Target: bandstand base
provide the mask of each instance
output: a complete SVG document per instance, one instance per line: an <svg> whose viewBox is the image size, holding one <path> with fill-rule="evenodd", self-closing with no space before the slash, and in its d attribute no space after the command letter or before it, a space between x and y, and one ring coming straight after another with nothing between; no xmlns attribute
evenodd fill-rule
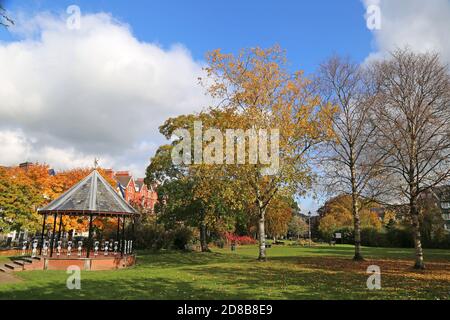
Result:
<svg viewBox="0 0 450 320"><path fill-rule="evenodd" d="M24 270L66 270L70 267L75 266L81 268L79 270L90 271L113 270L127 268L135 265L136 261L136 256L134 255L114 256L106 256L85 258L71 257L55 257L51 258L42 256L37 259L34 259L33 263L24 265Z"/></svg>

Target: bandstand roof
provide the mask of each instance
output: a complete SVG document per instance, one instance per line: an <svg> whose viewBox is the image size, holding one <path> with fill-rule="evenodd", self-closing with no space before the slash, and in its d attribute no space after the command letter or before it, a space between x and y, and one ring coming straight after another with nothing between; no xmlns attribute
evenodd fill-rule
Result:
<svg viewBox="0 0 450 320"><path fill-rule="evenodd" d="M92 214L97 215L137 215L136 210L128 204L100 174L97 170L93 170L90 174L75 185L69 190L46 206L38 210L38 214L61 213L69 215L88 215Z"/></svg>

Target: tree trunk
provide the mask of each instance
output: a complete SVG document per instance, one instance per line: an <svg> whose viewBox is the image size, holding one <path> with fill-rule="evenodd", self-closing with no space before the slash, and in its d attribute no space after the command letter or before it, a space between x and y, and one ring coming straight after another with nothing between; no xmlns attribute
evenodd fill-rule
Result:
<svg viewBox="0 0 450 320"><path fill-rule="evenodd" d="M265 209L260 207L259 208L259 217L258 228L259 248L259 255L258 260L262 261L266 261L266 253L265 232Z"/></svg>
<svg viewBox="0 0 450 320"><path fill-rule="evenodd" d="M410 203L410 210L412 221L415 250L415 263L414 268L423 270L425 268L423 256L423 251L421 241L421 237L419 219L419 212L417 204L417 202L413 199Z"/></svg>
<svg viewBox="0 0 450 320"><path fill-rule="evenodd" d="M364 259L361 253L361 227L359 211L360 210L359 205L359 196L357 190L355 172L355 167L353 159L353 148L352 150L352 157L350 169L351 175L352 199L352 210L354 225L354 231L355 253L353 259L355 261L363 261Z"/></svg>
<svg viewBox="0 0 450 320"><path fill-rule="evenodd" d="M356 197L355 193L352 197L352 208L354 220L354 233L355 249L355 253L353 259L353 260L358 261L364 261L364 259L361 253L361 226L359 210L357 195Z"/></svg>
<svg viewBox="0 0 450 320"><path fill-rule="evenodd" d="M202 221L200 224L200 236L201 252L210 252L210 250L208 246L207 236L206 231L207 231L206 224Z"/></svg>

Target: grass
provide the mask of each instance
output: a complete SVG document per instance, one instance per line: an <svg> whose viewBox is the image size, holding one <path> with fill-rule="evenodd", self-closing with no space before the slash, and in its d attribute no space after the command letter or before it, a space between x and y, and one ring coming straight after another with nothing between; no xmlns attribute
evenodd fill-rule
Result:
<svg viewBox="0 0 450 320"><path fill-rule="evenodd" d="M134 267L126 270L94 272L82 272L81 290L67 290L66 285L67 274L63 271L41 271L23 272L15 274L22 282L0 284L0 299L253 299L450 299L450 250L425 250L428 270L418 271L412 269L413 249L364 248L365 262L357 263L351 260L353 250L352 246L323 246L310 248L289 246L268 248L269 261L265 262L256 262L257 246L243 246L232 252L228 249L217 249L208 254L196 253L167 252L157 253L141 252L138 257L138 264ZM366 289L367 267L374 264L380 266L382 274L382 289L373 291Z"/></svg>
<svg viewBox="0 0 450 320"><path fill-rule="evenodd" d="M6 263L10 260L9 257L0 255L0 264Z"/></svg>

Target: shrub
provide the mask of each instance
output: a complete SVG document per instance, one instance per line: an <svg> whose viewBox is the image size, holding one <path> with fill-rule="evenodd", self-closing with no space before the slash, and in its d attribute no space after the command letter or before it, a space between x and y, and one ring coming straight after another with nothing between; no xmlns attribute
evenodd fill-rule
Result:
<svg viewBox="0 0 450 320"><path fill-rule="evenodd" d="M154 250L169 249L186 250L186 249L193 238L193 233L191 229L183 226L179 226L172 230L166 230L165 226L154 222L151 222L138 225L135 230L135 247L139 249Z"/></svg>
<svg viewBox="0 0 450 320"><path fill-rule="evenodd" d="M175 249L182 250L187 250L188 246L193 239L193 233L191 229L187 227L179 227L173 231L173 245Z"/></svg>
<svg viewBox="0 0 450 320"><path fill-rule="evenodd" d="M410 248L414 248L413 234L410 225L402 224L389 223L384 229L380 231L374 228L363 228L361 231L361 243L363 246L374 247L387 247ZM422 236L422 246L425 248L450 249L450 234L439 230L434 232L428 237ZM342 233L342 243L347 244L354 244L354 237L353 228L340 228L332 233ZM324 239L329 241L331 236L324 235Z"/></svg>
<svg viewBox="0 0 450 320"><path fill-rule="evenodd" d="M354 237L353 228L345 227L335 231L333 234L333 236L337 233L341 233L342 238L340 239L334 239L338 242L336 243L349 244L354 244Z"/></svg>
<svg viewBox="0 0 450 320"><path fill-rule="evenodd" d="M164 226L152 223L137 225L135 231L135 247L139 249L144 249L157 250L161 249L166 246L167 248L166 241L167 235L165 232Z"/></svg>
<svg viewBox="0 0 450 320"><path fill-rule="evenodd" d="M393 247L409 248L414 247L413 236L411 230L408 228L401 228L395 227L397 228L389 228L386 234L386 246Z"/></svg>
<svg viewBox="0 0 450 320"><path fill-rule="evenodd" d="M224 248L225 244L225 243L224 239L220 238L218 239L213 243L219 248Z"/></svg>
<svg viewBox="0 0 450 320"><path fill-rule="evenodd" d="M361 243L363 246L376 247L385 247L387 243L386 240L386 235L383 233L373 228L365 228L361 230Z"/></svg>
<svg viewBox="0 0 450 320"><path fill-rule="evenodd" d="M255 239L249 236L237 236L233 234L230 233L226 233L225 237L229 243L235 242L236 244L245 245L256 244L257 242Z"/></svg>
<svg viewBox="0 0 450 320"><path fill-rule="evenodd" d="M444 249L450 249L450 234L446 234L439 237L435 240L435 248Z"/></svg>

